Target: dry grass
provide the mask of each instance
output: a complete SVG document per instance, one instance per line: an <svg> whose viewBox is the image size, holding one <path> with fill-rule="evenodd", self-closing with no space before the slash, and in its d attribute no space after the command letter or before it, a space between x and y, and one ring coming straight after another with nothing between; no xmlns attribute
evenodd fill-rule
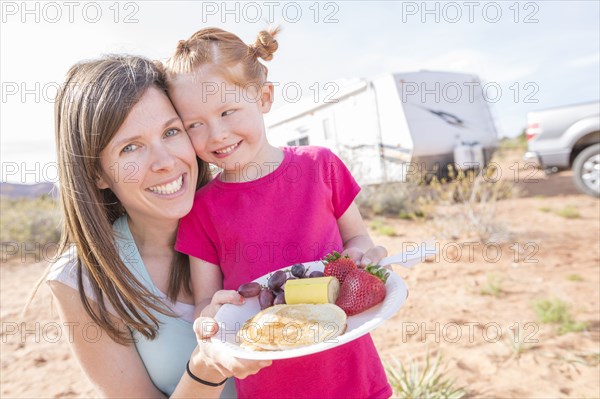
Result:
<svg viewBox="0 0 600 399"><path fill-rule="evenodd" d="M511 236L506 226L496 216L497 204L500 200L517 197L519 192L515 185L507 180L496 179L496 170L492 166L480 172L450 171L451 180L447 182L441 181L432 181L432 187L439 193L438 202L434 216L434 222L442 238L452 239L469 238L485 243L493 242L502 244L509 241Z"/></svg>
<svg viewBox="0 0 600 399"><path fill-rule="evenodd" d="M480 171L469 170L465 171L448 167L447 177L412 180L401 183L392 183L368 186L364 188L357 201L362 214L367 217L384 216L416 221L421 220L433 220L440 239L474 239L483 243L493 242L501 244L510 241L511 235L507 228L496 216L497 201L518 197L520 193L518 188L512 181L498 178L501 174L496 162L491 162L488 167Z"/></svg>
<svg viewBox="0 0 600 399"><path fill-rule="evenodd" d="M511 181L498 179L498 172L493 165L480 172L449 169L449 178L441 179L434 178L427 183L423 181L408 181L404 183L393 183L366 187L357 200L362 214L368 217L385 216L409 220L433 219L440 237L449 239L470 238L485 243L490 242L505 243L511 238L507 229L496 217L496 205L499 200L517 197L520 192Z"/></svg>

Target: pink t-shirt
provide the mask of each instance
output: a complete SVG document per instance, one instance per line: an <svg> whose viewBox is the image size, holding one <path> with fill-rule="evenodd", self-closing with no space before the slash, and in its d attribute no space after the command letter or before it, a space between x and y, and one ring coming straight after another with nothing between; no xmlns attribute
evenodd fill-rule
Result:
<svg viewBox="0 0 600 399"><path fill-rule="evenodd" d="M301 147L283 147L284 159L279 167L267 175L253 181L241 183L225 183L216 178L197 192L192 211L181 220L175 249L179 251L220 266L224 277L223 288L236 290L240 285L273 271L296 263L318 260L334 250L342 252L343 246L337 222L352 203L360 188L340 159L327 148L305 146ZM370 334L331 350L299 358L275 361L257 374L236 382L239 398L388 398L392 393Z"/></svg>

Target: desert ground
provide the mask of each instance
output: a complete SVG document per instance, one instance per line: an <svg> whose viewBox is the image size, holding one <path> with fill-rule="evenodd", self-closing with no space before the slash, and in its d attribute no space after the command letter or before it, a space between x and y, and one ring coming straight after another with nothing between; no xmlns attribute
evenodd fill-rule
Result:
<svg viewBox="0 0 600 399"><path fill-rule="evenodd" d="M410 294L404 307L395 315L371 334L384 361L396 359L408 368L415 365L423 366L427 353L432 360L441 355L442 377L453 381L453 387L464 389L466 398L600 398L600 308L599 299L600 273L600 200L577 193L568 171L548 176L522 168L523 173L515 184L521 188L521 196L496 202L495 217L506 233L502 243L479 243L467 236L439 237L440 224L433 219L408 220L373 216L366 221L376 242L387 247L390 254L405 251L407 242L419 242L434 235L439 239L440 255L411 269L394 269L406 282ZM2 324L0 396L4 398L41 398L94 397L95 393L69 349L67 328L61 327L56 312L52 310L49 290L43 285L26 315L19 316L25 299L46 266L43 261L12 259L0 266L1 288L0 320ZM561 300L568 308L570 322L543 323L533 308L543 300ZM515 181L514 168L504 177ZM372 226L386 226L384 235L381 229Z"/></svg>

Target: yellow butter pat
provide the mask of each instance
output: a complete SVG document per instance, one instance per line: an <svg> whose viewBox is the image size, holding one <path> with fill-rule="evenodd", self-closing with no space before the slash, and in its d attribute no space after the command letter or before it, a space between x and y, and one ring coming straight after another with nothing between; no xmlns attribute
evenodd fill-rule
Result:
<svg viewBox="0 0 600 399"><path fill-rule="evenodd" d="M285 300L287 304L318 304L335 303L339 294L340 285L337 278L330 276L328 277L322 277L288 280L285 284Z"/></svg>

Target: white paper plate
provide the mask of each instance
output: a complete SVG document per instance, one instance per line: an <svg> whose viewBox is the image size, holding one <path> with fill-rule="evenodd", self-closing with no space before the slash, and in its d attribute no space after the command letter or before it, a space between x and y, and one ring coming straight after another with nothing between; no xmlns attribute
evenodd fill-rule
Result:
<svg viewBox="0 0 600 399"><path fill-rule="evenodd" d="M211 340L216 347L238 358L262 360L272 360L298 357L325 351L352 341L370 332L396 313L404 304L408 293L407 288L401 277L391 271L386 283L387 294L383 302L359 314L347 318L347 329L345 333L333 339L308 346L286 350L276 351L255 351L240 347L236 338L238 330L242 327L243 323L259 312L260 308L257 297L247 299L244 305L233 305L227 304L222 306L215 316L219 326L219 331ZM321 261L304 263L305 267L310 267L309 272L317 270L323 271L324 266ZM266 285L269 274L253 281Z"/></svg>

